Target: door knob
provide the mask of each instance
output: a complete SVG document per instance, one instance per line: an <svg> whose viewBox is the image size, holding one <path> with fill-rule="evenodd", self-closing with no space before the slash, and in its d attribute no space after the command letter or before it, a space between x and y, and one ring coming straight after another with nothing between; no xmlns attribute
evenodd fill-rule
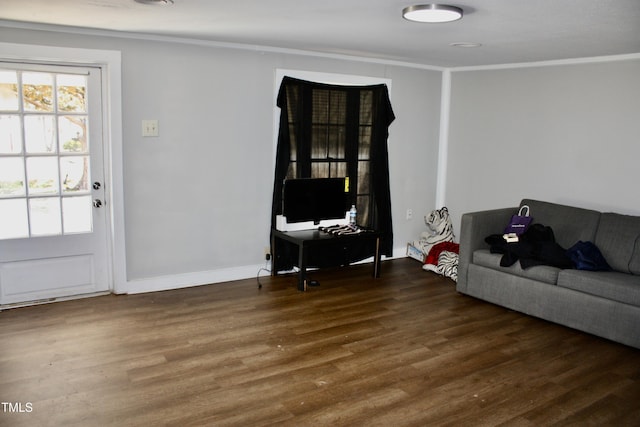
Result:
<svg viewBox="0 0 640 427"><path fill-rule="evenodd" d="M93 202L93 206L96 208L100 208L102 205L102 201L99 199L95 199Z"/></svg>

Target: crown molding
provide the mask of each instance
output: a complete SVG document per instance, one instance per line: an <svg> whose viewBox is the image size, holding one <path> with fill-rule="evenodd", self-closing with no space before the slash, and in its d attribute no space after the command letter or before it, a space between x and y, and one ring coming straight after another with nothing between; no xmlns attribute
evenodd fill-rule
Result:
<svg viewBox="0 0 640 427"><path fill-rule="evenodd" d="M264 53L284 54L361 62L420 69L443 72L447 67L435 66L411 62L345 54L337 54L308 50L304 50L261 45L217 41L192 38L168 36L145 33L139 33L88 28L47 24L41 24L16 21L0 20L0 27L38 31L46 31L59 33L128 39L209 47L243 50Z"/></svg>
<svg viewBox="0 0 640 427"><path fill-rule="evenodd" d="M451 72L470 71L483 71L509 69L523 68L542 67L555 66L574 65L594 63L613 62L617 61L636 60L640 59L640 53L636 53L632 54L626 54L605 56L591 57L575 58L555 60L514 63L497 64L491 65L474 66L454 67L448 68Z"/></svg>

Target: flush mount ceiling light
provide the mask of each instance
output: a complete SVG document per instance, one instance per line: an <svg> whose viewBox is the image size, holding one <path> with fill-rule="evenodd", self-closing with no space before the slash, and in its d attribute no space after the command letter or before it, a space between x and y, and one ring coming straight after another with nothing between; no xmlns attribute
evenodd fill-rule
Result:
<svg viewBox="0 0 640 427"><path fill-rule="evenodd" d="M142 4L153 5L170 5L174 3L174 1L172 0L134 0L134 1Z"/></svg>
<svg viewBox="0 0 640 427"><path fill-rule="evenodd" d="M463 11L461 8L453 6L436 4L426 4L420 5L409 6L403 9L403 17L408 20L412 21L428 23L438 23L449 22L461 19L463 15Z"/></svg>
<svg viewBox="0 0 640 427"><path fill-rule="evenodd" d="M475 48L480 47L483 45L481 43L471 42L455 42L450 44L451 47L468 48Z"/></svg>

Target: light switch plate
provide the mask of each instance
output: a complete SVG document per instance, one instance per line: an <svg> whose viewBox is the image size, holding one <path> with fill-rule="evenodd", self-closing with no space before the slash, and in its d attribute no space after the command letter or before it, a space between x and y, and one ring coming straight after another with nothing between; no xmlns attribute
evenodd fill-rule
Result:
<svg viewBox="0 0 640 427"><path fill-rule="evenodd" d="M158 121L159 120L142 120L142 136L145 137L155 137L159 136Z"/></svg>

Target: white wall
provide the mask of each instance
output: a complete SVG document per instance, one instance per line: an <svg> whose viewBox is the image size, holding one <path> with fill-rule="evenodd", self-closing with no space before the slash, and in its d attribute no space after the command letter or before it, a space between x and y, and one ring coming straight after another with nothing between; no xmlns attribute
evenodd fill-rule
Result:
<svg viewBox="0 0 640 427"><path fill-rule="evenodd" d="M395 247L402 256L406 242L413 240L425 229L421 216L434 208L441 76L441 72L395 65L188 44L127 38L10 28L0 28L0 39L7 42L122 51L124 209L126 252L126 267L127 290L133 292L177 287L253 276L264 263L264 248L268 245L273 174L273 114L275 70L281 68L388 78L393 82L391 101L397 118L390 128L389 148ZM141 138L142 119L159 119L159 138ZM412 209L415 216L411 222L405 219L406 209Z"/></svg>
<svg viewBox="0 0 640 427"><path fill-rule="evenodd" d="M460 217L465 212L517 205L522 198L532 198L601 210L640 215L637 184L640 180L640 59L505 69L457 71L452 72L452 88L446 200L458 230Z"/></svg>

